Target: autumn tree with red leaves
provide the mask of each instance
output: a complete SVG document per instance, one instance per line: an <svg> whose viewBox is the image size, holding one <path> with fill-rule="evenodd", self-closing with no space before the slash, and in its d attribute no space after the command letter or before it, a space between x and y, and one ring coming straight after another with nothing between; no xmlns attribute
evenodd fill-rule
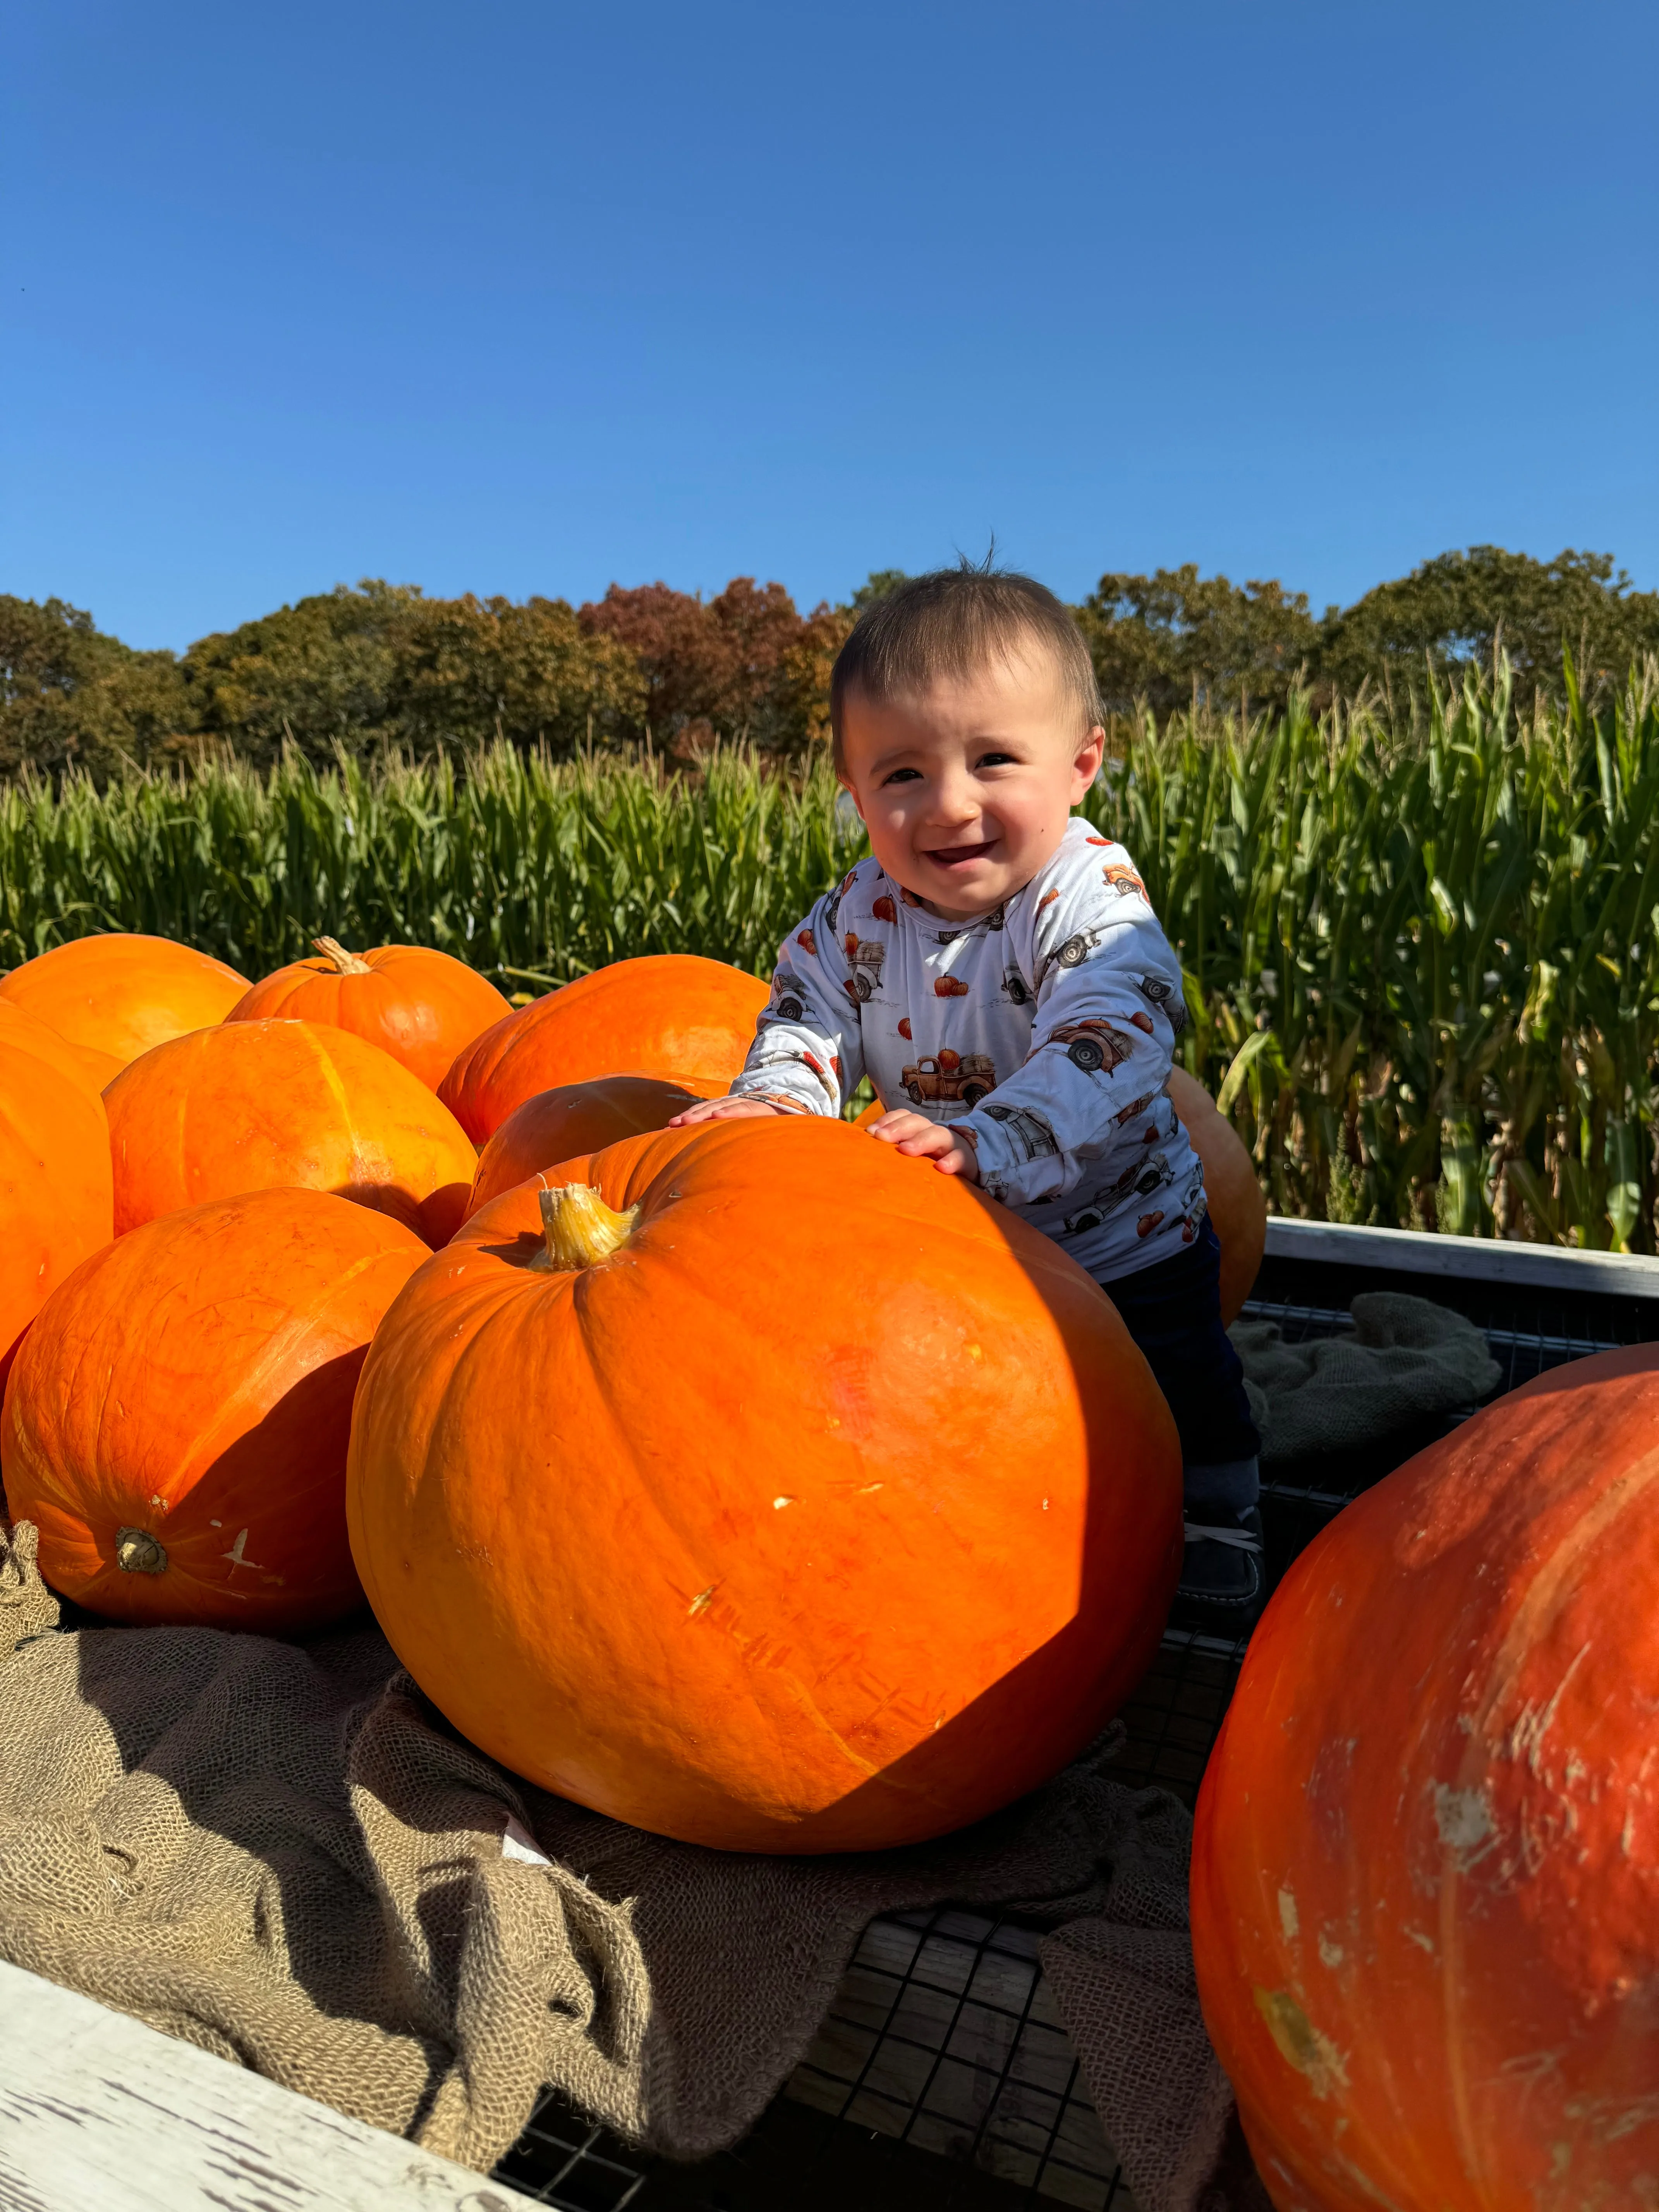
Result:
<svg viewBox="0 0 1659 2212"><path fill-rule="evenodd" d="M797 751L827 735L829 672L852 617L823 604L803 618L783 586L740 576L709 600L658 583L629 588L613 584L602 600L581 606L577 621L589 637L607 637L632 652L647 684L647 721L653 738L678 757L694 757L720 738L738 738L774 751Z"/></svg>

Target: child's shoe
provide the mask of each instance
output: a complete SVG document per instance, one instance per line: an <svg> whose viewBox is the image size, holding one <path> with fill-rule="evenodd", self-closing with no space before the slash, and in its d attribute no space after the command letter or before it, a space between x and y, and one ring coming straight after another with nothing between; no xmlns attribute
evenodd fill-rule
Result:
<svg viewBox="0 0 1659 2212"><path fill-rule="evenodd" d="M1262 1522L1258 1506L1252 1505L1240 1511L1224 1503L1188 1499L1185 1506L1185 1552L1176 1598L1176 1617L1182 1625L1222 1635L1244 1635L1253 1626L1261 1611L1265 1593Z"/></svg>

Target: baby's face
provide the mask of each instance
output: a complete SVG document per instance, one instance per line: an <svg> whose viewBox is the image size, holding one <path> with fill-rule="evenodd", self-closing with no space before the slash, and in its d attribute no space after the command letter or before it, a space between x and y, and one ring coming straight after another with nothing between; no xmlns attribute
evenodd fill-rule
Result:
<svg viewBox="0 0 1659 2212"><path fill-rule="evenodd" d="M845 702L842 726L845 780L867 828L873 853L887 874L947 919L967 919L988 911L1023 888L1058 850L1069 815L1098 771L1104 741L1099 728L1079 734L1077 711L1045 653L1034 648L1028 657L993 664L967 681L939 682L925 693L877 704L853 692Z"/></svg>

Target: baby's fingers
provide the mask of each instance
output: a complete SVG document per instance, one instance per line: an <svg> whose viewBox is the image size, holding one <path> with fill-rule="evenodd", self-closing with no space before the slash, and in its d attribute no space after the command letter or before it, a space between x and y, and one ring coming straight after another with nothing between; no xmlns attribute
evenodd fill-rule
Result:
<svg viewBox="0 0 1659 2212"><path fill-rule="evenodd" d="M776 1108L758 1099L726 1097L702 1101L672 1117L665 1126L671 1128L693 1125L708 1121L775 1113Z"/></svg>

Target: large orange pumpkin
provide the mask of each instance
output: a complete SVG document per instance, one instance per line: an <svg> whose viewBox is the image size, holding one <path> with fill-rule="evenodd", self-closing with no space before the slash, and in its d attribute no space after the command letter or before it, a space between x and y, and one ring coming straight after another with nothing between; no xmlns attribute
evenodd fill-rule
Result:
<svg viewBox="0 0 1659 2212"><path fill-rule="evenodd" d="M61 1039L21 1015L0 1020L0 1382L3 1381L20 1343L46 1298L79 1263L113 1236L109 1136L105 1109L97 1093L75 1070Z"/></svg>
<svg viewBox="0 0 1659 2212"><path fill-rule="evenodd" d="M662 955L620 962L581 978L495 1024L459 1056L439 1091L475 1143L484 1144L516 1106L543 1091L620 1073L642 1073L679 1083L705 1097L724 1093L743 1066L769 988L750 975L720 963L691 956Z"/></svg>
<svg viewBox="0 0 1659 2212"><path fill-rule="evenodd" d="M69 1042L112 1062L104 1080L155 1045L220 1022L248 988L247 980L226 964L175 941L146 935L118 933L80 938L40 956L0 979L0 996L45 1022Z"/></svg>
<svg viewBox="0 0 1659 2212"><path fill-rule="evenodd" d="M295 962L255 983L228 1012L230 1021L293 1017L344 1028L388 1051L430 1089L435 1091L457 1055L487 1028L513 1012L507 1000L484 977L447 953L418 945L389 945L354 955L331 937L317 938L319 957Z"/></svg>
<svg viewBox="0 0 1659 2212"><path fill-rule="evenodd" d="M434 1244L443 1243L462 1218L476 1161L472 1147L447 1110L419 1079L380 1049L343 1029L300 1021L269 1020L222 1024L157 1048L122 1073L106 1094L114 1169L116 1233L182 1207L256 1188L296 1185L330 1191L389 1213Z"/></svg>
<svg viewBox="0 0 1659 2212"><path fill-rule="evenodd" d="M93 1096L99 1096L120 1067L113 1057L74 1045L38 1018L5 999L0 997L0 1056L20 1051L46 1062Z"/></svg>
<svg viewBox="0 0 1659 2212"><path fill-rule="evenodd" d="M549 1090L517 1106L487 1143L479 1158L467 1209L469 1215L515 1184L571 1158L589 1154L629 1136L664 1128L673 1115L698 1103L699 1094L678 1085L645 1076L618 1075Z"/></svg>
<svg viewBox="0 0 1659 2212"><path fill-rule="evenodd" d="M367 1346L386 1309L428 1253L418 1237L390 1218L314 1190L260 1190L168 1215L104 1248L52 1295L22 1347L0 1414L0 1462L12 1514L39 1525L41 1573L54 1589L100 1613L130 1623L187 1622L289 1632L336 1619L362 1601L346 1535L343 1490L353 1394Z"/></svg>
<svg viewBox="0 0 1659 2212"><path fill-rule="evenodd" d="M1653 2203L1659 2169L1659 1794L1654 1779L1659 1658L1659 1347L1643 1346L1556 1369L1498 1401L1347 1507L1291 1570L1256 1631L1200 1798L1193 1863L1192 1929L1204 2013L1265 2182L1281 2212L1516 2212Z"/></svg>
<svg viewBox="0 0 1659 2212"><path fill-rule="evenodd" d="M1111 1715L1157 1647L1180 1560L1180 1448L1158 1387L1104 1293L1048 1240L956 1181L829 1120L779 1116L642 1134L562 1168L553 1190L522 1184L485 1207L415 1277L386 1319L366 1364L355 1414L348 1497L354 1555L382 1627L422 1689L464 1733L519 1773L618 1819L708 1846L791 1852L885 1848L955 1829L1030 1789L1083 1747Z"/></svg>
<svg viewBox="0 0 1659 2212"><path fill-rule="evenodd" d="M1221 1246L1221 1308L1224 1324L1237 1319L1255 1285L1265 1249L1267 1206L1248 1148L1231 1123L1220 1115L1206 1088L1179 1066L1172 1071L1165 1089L1202 1165L1209 1212Z"/></svg>

